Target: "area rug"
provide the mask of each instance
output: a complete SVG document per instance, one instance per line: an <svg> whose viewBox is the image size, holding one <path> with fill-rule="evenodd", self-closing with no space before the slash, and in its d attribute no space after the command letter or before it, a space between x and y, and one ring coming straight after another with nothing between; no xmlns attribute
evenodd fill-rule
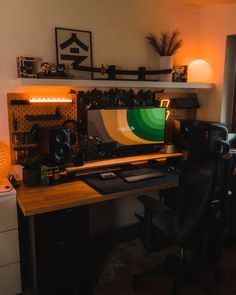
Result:
<svg viewBox="0 0 236 295"><path fill-rule="evenodd" d="M150 270L154 269L159 265L163 264L166 254L173 250L173 248L170 248L163 250L150 253L145 250L140 239L136 239L131 241L119 244L112 247L108 250L105 257L100 265L100 270L98 276L97 282L97 286L100 286L129 277L136 273Z"/></svg>

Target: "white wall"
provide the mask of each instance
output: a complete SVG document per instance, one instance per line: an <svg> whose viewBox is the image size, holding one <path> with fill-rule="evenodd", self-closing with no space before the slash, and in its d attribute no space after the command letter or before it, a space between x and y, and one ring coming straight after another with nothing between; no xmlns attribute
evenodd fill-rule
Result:
<svg viewBox="0 0 236 295"><path fill-rule="evenodd" d="M16 56L32 56L41 57L43 61L56 62L54 27L58 27L87 30L92 31L94 66L114 64L123 69L130 69L144 66L154 69L158 67L159 63L158 57L154 52L145 38L149 32L158 33L164 30L180 29L184 42L183 46L175 57L175 62L181 65L186 63L197 56L199 48L199 9L193 6L188 6L181 4L175 4L171 1L165 0L69 0L65 1L51 0L0 0L0 24L1 32L0 65L0 140L9 143L6 93L15 91L14 81L16 77ZM132 222L131 212L135 212L135 200L130 200L125 203L122 199L117 207L121 207L120 211L114 214L113 222L122 225ZM94 223L98 222L98 218L94 218ZM107 222L102 223L107 226ZM105 207L110 206L106 203Z"/></svg>
<svg viewBox="0 0 236 295"><path fill-rule="evenodd" d="M185 43L176 57L177 62L182 63L195 56L198 46L199 11L195 8L182 5L173 5L172 1L160 0L71 0L66 1L48 0L23 0L19 1L11 0L1 0L0 11L1 44L0 51L0 139L8 143L6 93L15 91L14 82L16 75L16 56L35 56L40 57L45 61L56 62L54 28L58 27L80 29L92 31L94 63L96 66L114 64L122 68L136 68L140 66L146 66L152 68L158 67L158 57L144 38L150 32L158 33L163 30L179 28Z"/></svg>
<svg viewBox="0 0 236 295"><path fill-rule="evenodd" d="M201 57L207 60L211 66L213 71L213 81L216 85L215 90L200 96L201 104L203 107L199 110L198 115L200 119L209 120L221 120L226 121L226 114L223 112L227 109L222 107L225 101L222 101L223 93L223 89L224 67L225 59L226 39L227 35L236 34L235 24L236 25L235 17L236 13L236 5L216 5L214 6L201 7L201 32L200 36L201 42L201 47L200 49ZM232 98L230 97L224 97L224 100Z"/></svg>

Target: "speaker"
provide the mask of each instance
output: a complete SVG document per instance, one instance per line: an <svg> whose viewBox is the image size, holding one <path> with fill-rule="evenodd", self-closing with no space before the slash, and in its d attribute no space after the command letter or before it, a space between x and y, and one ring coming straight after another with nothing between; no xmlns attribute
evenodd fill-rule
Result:
<svg viewBox="0 0 236 295"><path fill-rule="evenodd" d="M199 121L192 119L182 119L178 120L174 120L174 128L173 141L176 147L180 149L181 150L187 150L189 147L189 145L191 137L193 130L197 129L199 126Z"/></svg>
<svg viewBox="0 0 236 295"><path fill-rule="evenodd" d="M47 127L43 128L37 128L37 137L38 151L45 161L45 164L54 165L63 165L71 161L72 159L71 142L71 138L70 129L63 127Z"/></svg>

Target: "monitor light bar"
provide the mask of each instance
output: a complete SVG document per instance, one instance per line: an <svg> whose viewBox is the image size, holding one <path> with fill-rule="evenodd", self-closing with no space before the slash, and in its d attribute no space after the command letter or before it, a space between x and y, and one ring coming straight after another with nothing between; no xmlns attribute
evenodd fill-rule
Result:
<svg viewBox="0 0 236 295"><path fill-rule="evenodd" d="M52 96L48 97L31 96L29 98L29 102L32 103L72 103L72 99L67 97Z"/></svg>

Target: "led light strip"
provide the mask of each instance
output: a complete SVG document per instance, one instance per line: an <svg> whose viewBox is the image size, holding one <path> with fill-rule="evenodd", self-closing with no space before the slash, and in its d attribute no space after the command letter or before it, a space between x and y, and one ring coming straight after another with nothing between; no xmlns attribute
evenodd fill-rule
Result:
<svg viewBox="0 0 236 295"><path fill-rule="evenodd" d="M162 99L160 105L160 107L165 107L166 109L166 121L167 121L170 115L170 110L169 112L168 107L170 103L170 99Z"/></svg>
<svg viewBox="0 0 236 295"><path fill-rule="evenodd" d="M166 112L166 121L167 121L170 115L170 111L168 109Z"/></svg>
<svg viewBox="0 0 236 295"><path fill-rule="evenodd" d="M168 107L170 103L170 99L162 99L160 105L160 107L164 107L168 108Z"/></svg>
<svg viewBox="0 0 236 295"><path fill-rule="evenodd" d="M71 98L55 96L49 97L32 96L29 97L29 102L32 103L72 103L72 99Z"/></svg>

